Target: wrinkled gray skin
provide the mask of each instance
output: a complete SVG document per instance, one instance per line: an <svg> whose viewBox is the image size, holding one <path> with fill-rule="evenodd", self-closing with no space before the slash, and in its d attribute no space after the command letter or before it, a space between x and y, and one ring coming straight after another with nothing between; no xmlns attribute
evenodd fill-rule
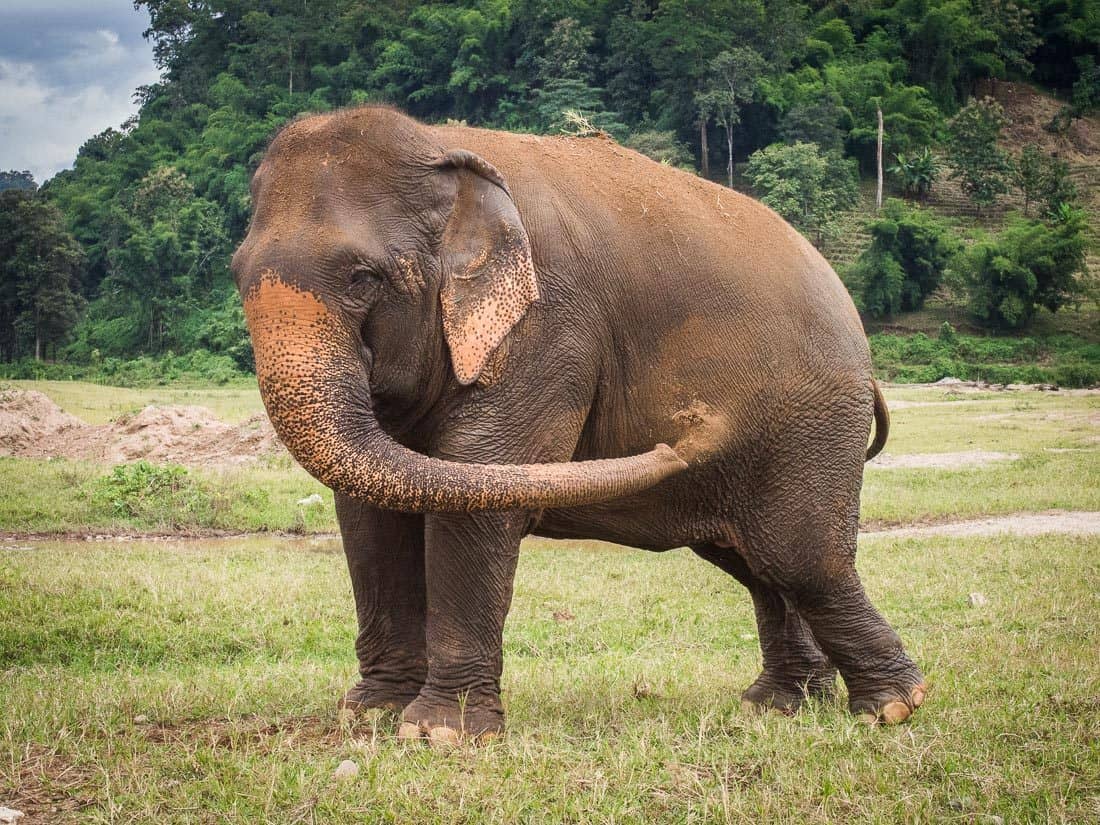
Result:
<svg viewBox="0 0 1100 825"><path fill-rule="evenodd" d="M923 679L892 630L867 600L854 567L862 467L876 404L881 447L886 413L871 379L867 342L850 298L824 259L774 213L747 197L652 162L607 140L532 137L457 127L425 127L390 109L367 108L299 120L276 137L254 179L254 223L233 261L256 350L260 388L276 428L298 460L334 490L356 603L361 681L341 700L347 708L386 707L402 711L405 735L498 732L505 721L499 694L502 634L522 535L601 539L656 551L687 546L746 585L755 603L764 670L743 696L752 706L794 711L806 695L830 695L839 668L854 712L891 723L906 718L924 697Z"/></svg>

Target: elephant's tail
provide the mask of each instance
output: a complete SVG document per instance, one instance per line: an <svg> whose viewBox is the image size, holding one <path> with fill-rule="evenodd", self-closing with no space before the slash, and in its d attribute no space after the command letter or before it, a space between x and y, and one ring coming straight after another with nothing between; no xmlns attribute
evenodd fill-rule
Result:
<svg viewBox="0 0 1100 825"><path fill-rule="evenodd" d="M874 416L875 432L873 441L867 450L865 460L868 461L875 457L883 448L888 438L890 421L889 411L883 395L876 381L872 380L872 385L874 393Z"/></svg>

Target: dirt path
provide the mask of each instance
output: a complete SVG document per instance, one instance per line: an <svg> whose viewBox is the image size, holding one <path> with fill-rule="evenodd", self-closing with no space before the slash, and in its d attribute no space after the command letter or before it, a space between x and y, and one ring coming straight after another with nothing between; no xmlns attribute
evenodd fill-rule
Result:
<svg viewBox="0 0 1100 825"><path fill-rule="evenodd" d="M972 450L959 452L906 454L894 455L887 452L879 455L870 462L868 466L883 469L942 469L951 470L982 466L997 462L1018 460L1019 454L990 451Z"/></svg>
<svg viewBox="0 0 1100 825"><path fill-rule="evenodd" d="M1052 511L1040 513L1019 513L1002 516L929 525L893 528L860 533L862 538L900 538L938 536L962 537L1007 534L1015 536L1034 536L1049 533L1080 535L1100 535L1100 512L1083 512Z"/></svg>

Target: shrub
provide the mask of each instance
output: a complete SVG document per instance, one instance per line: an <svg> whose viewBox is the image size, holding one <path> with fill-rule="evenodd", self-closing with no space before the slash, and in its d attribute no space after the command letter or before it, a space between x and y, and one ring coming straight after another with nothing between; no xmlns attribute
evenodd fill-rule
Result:
<svg viewBox="0 0 1100 825"><path fill-rule="evenodd" d="M1077 202L1078 192L1075 184L1070 176L1069 166L1065 161L1043 153L1038 146L1031 144L1024 148L1013 171L1013 183L1024 197L1024 213L1026 217L1033 203L1038 202L1042 204L1047 215L1054 215L1064 205L1074 206Z"/></svg>
<svg viewBox="0 0 1100 825"><path fill-rule="evenodd" d="M856 262L853 273L864 285L862 299L864 310L875 318L920 309L927 297L939 286L944 272L958 253L960 246L949 225L929 211L908 205L898 199L889 199L878 217L867 226L873 241Z"/></svg>
<svg viewBox="0 0 1100 825"><path fill-rule="evenodd" d="M938 161L930 149L926 147L922 151L909 155L902 153L896 154L896 163L887 170L898 179L904 191L907 195L921 199L927 196L939 175L940 170Z"/></svg>
<svg viewBox="0 0 1100 825"><path fill-rule="evenodd" d="M819 246L826 240L839 234L839 226L836 220L837 213L855 203L858 193L854 163L831 153L822 153L816 144L799 142L792 145L773 144L752 154L749 159L746 174L763 203L770 207L808 236Z"/></svg>
<svg viewBox="0 0 1100 825"><path fill-rule="evenodd" d="M1075 277L1084 270L1086 257L1085 217L1080 210L1062 208L1051 222L1033 221L1017 217L999 236L979 241L960 258L960 270L969 293L969 310L981 322L997 328L1021 328L1028 324L1039 306L1043 306L1053 312L1080 294L1082 288Z"/></svg>
<svg viewBox="0 0 1100 825"><path fill-rule="evenodd" d="M634 133L622 144L660 163L692 171L693 158L690 150L685 144L677 140L674 131L648 130Z"/></svg>
<svg viewBox="0 0 1100 825"><path fill-rule="evenodd" d="M228 355L216 355L199 348L179 357L170 353L155 357L145 356L130 360L100 356L95 349L88 354L88 364L38 362L28 358L9 363L0 363L0 378L42 380L84 380L118 386L135 387L169 384L182 381L186 382L224 384L252 381L252 375L239 369L234 359Z"/></svg>
<svg viewBox="0 0 1100 825"><path fill-rule="evenodd" d="M871 335L869 339L875 370L883 378L904 383L917 382L933 382L948 376L968 380L981 380L993 383L1050 383L1068 387L1088 387L1100 384L1100 344L1093 344L1073 335L1062 335L1044 339L968 336L959 334L945 325L936 339L923 334L901 335L882 333Z"/></svg>
<svg viewBox="0 0 1100 825"><path fill-rule="evenodd" d="M113 515L142 522L175 526L183 524L206 524L212 520L213 502L209 492L190 476L186 468L178 465L154 465L144 460L135 463L118 465L108 474L98 479L92 484L91 499L94 504L108 508Z"/></svg>

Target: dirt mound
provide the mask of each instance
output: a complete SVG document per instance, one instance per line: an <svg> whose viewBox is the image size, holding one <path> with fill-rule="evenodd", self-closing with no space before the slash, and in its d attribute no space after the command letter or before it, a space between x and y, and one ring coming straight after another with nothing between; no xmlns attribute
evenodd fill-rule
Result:
<svg viewBox="0 0 1100 825"><path fill-rule="evenodd" d="M63 411L41 392L31 391L5 390L0 392L0 454L18 454L45 439L52 438L64 433L87 426L83 421Z"/></svg>
<svg viewBox="0 0 1100 825"><path fill-rule="evenodd" d="M224 423L208 409L196 406L148 406L136 414L126 415L105 425L90 425L64 412L40 392L12 390L0 394L0 455L43 458L56 457L118 463L145 460L161 463L176 463L194 466L220 466L237 464L277 455L284 451L267 419L259 414L238 425Z"/></svg>
<svg viewBox="0 0 1100 825"><path fill-rule="evenodd" d="M1100 119L1093 117L1076 118L1064 134L1051 133L1046 128L1063 107L1064 103L1025 84L1001 81L986 81L979 84L976 91L978 96L989 96L1001 103L1010 122L1004 133L1006 143L1017 151L1030 144L1037 144L1040 148L1073 164L1086 163L1100 155Z"/></svg>
<svg viewBox="0 0 1100 825"><path fill-rule="evenodd" d="M208 409L196 406L148 406L135 415L123 417L108 425L113 437L105 453L104 459L114 462L144 459L157 462L186 463L204 465L235 463L251 460L279 449L280 445L266 417L257 415L238 425L227 424L219 419Z"/></svg>

